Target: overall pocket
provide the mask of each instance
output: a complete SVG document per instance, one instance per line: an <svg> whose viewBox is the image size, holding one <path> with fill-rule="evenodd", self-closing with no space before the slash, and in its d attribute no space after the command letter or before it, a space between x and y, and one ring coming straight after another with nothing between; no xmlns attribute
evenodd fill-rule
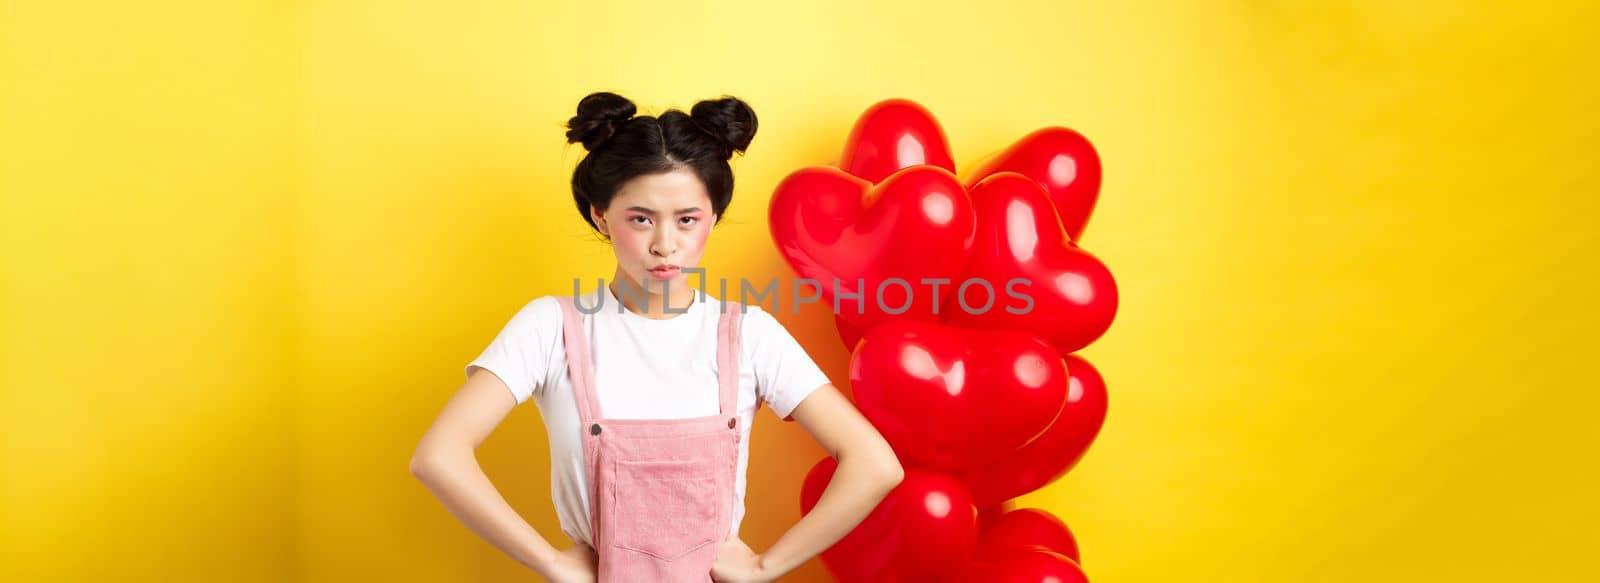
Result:
<svg viewBox="0 0 1600 583"><path fill-rule="evenodd" d="M721 523L730 519L721 511L731 494L724 494L721 464L714 458L687 460L641 461L619 459L614 462L612 546L649 555L667 561L676 559L717 540L726 529Z"/></svg>

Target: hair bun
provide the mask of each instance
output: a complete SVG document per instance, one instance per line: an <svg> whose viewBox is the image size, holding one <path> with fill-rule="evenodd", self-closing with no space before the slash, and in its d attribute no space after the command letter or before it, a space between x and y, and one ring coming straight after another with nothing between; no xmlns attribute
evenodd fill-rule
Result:
<svg viewBox="0 0 1600 583"><path fill-rule="evenodd" d="M723 159L731 158L733 153L745 151L751 142L757 128L757 118L752 108L742 100L726 96L718 99L700 101L691 108L690 116L695 124L724 144Z"/></svg>
<svg viewBox="0 0 1600 583"><path fill-rule="evenodd" d="M568 130L565 135L568 143L582 143L586 149L592 151L610 139L623 124L633 117L637 110L631 101L617 94L609 92L597 92L584 97L577 106L577 114L567 121Z"/></svg>

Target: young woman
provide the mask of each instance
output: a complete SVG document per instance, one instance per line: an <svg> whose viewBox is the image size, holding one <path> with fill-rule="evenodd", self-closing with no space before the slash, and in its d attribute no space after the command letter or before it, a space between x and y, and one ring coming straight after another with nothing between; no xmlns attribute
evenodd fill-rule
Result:
<svg viewBox="0 0 1600 583"><path fill-rule="evenodd" d="M636 106L617 94L601 92L584 97L568 124L567 141L580 142L589 152L575 169L571 184L578 213L613 247L617 264L611 281L590 293L539 297L519 310L477 359L466 367L467 378L419 442L410 468L451 513L478 535L551 581L772 581L814 557L847 534L897 485L904 474L887 442L833 385L781 324L762 308L704 295L691 286L684 271L699 264L711 229L730 205L734 182L728 160L749 145L758 122L746 103L731 97L698 102L688 113L671 109L658 116L635 116ZM817 506L759 555L737 536L743 516L750 427L762 402L783 420L798 421L840 464ZM559 551L509 506L477 465L473 452L515 406L533 398L549 435L552 497L563 533L574 543Z"/></svg>

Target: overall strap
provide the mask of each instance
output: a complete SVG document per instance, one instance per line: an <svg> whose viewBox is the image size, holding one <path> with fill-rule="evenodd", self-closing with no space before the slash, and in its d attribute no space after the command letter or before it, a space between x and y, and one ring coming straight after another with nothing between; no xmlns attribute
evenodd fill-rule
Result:
<svg viewBox="0 0 1600 583"><path fill-rule="evenodd" d="M574 298L566 295L556 295L563 312L563 336L568 368L568 376L573 386L582 424L586 425L600 418L602 413L593 381L593 372L588 341L583 329L583 320L575 305Z"/></svg>
<svg viewBox="0 0 1600 583"><path fill-rule="evenodd" d="M739 360L740 350L739 325L744 308L741 303L730 301L723 301L719 321L717 339L717 358L719 375L719 405L721 415L731 415L736 412L739 382Z"/></svg>

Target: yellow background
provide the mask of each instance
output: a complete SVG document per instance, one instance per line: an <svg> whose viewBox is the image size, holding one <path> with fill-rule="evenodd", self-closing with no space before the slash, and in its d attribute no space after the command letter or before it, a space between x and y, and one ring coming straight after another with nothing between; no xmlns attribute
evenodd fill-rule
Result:
<svg viewBox="0 0 1600 583"><path fill-rule="evenodd" d="M738 194L704 261L715 272L753 278L789 275L768 238L764 213L773 185L793 168L835 160L855 114L884 97L911 97L938 115L962 167L1037 127L1067 124L1091 137L1104 158L1105 188L1083 243L1117 274L1123 305L1109 334L1083 352L1108 377L1111 414L1096 446L1073 474L1019 502L1052 510L1074 528L1095 581L1576 581L1596 578L1595 380L1597 171L1596 9L1577 3L1346 2L819 4L812 5L480 2L0 2L0 160L4 400L0 402L0 580L505 581L537 579L455 522L406 470L411 449L470 361L525 301L610 272L613 259L572 209L566 182L583 149L563 144L561 125L588 91L617 90L651 113L728 92L752 103L762 122L748 158L737 161ZM800 478L822 454L801 428L764 413L755 430L745 537L761 550L797 519ZM549 505L545 442L535 407L519 407L479 452L483 466L510 501L546 536L561 537ZM841 386L847 358L822 311L780 317ZM786 581L823 580L815 560Z"/></svg>

